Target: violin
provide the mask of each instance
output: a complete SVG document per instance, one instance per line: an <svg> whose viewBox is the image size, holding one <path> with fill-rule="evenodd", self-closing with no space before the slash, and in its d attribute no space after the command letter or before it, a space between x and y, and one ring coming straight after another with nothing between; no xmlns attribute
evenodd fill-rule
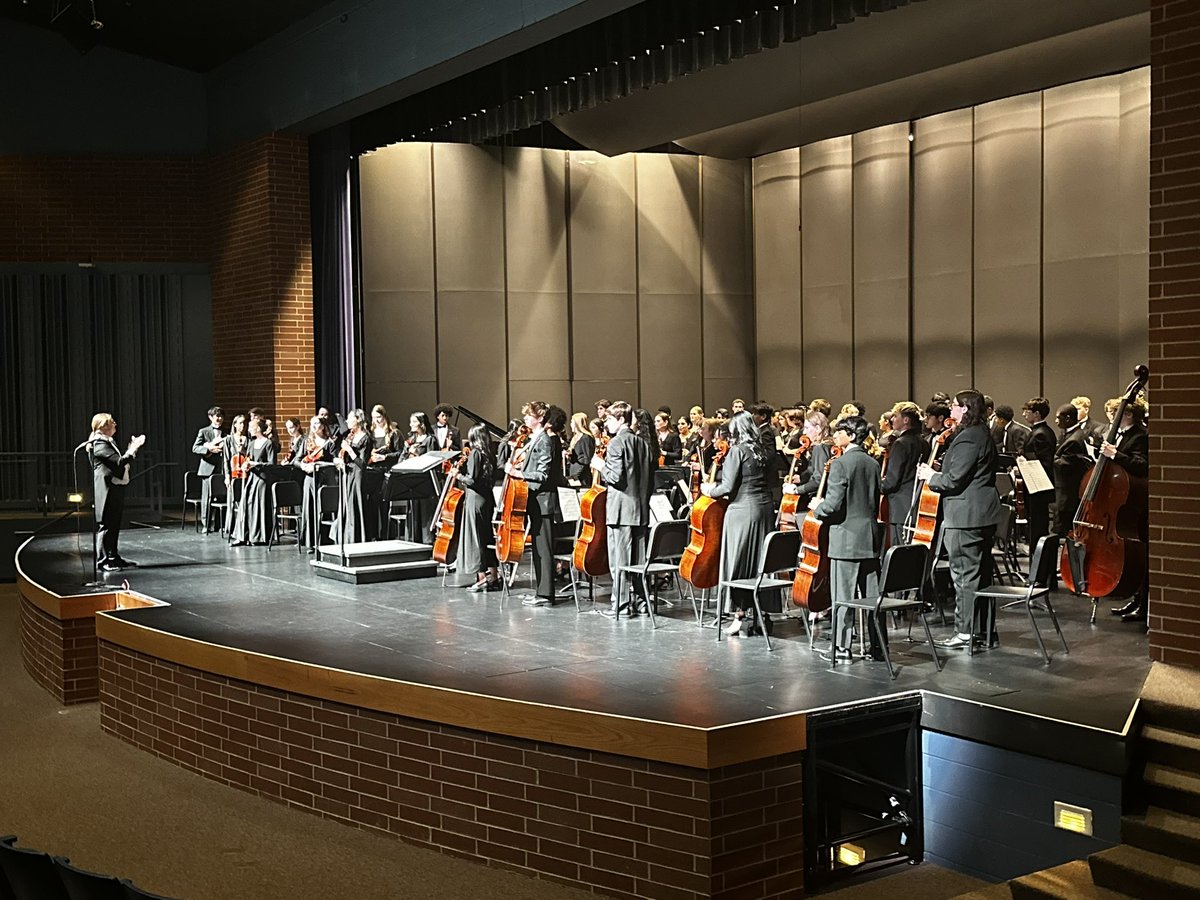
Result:
<svg viewBox="0 0 1200 900"><path fill-rule="evenodd" d="M932 547L933 541L940 515L940 505L941 495L929 488L927 482L916 481L914 485L915 516L910 541ZM940 449L952 436L957 423L952 419L947 419L947 427L931 441L930 455L927 464L932 466Z"/></svg>
<svg viewBox="0 0 1200 900"><path fill-rule="evenodd" d="M788 531L797 529L796 516L800 497L799 493L787 493L782 496L776 527L780 530ZM801 435L799 439L799 446L793 452L793 459L786 479L784 484L791 484L800 457L811 449L813 441L806 435Z"/></svg>
<svg viewBox="0 0 1200 900"><path fill-rule="evenodd" d="M456 558L460 534L459 526L462 516L461 502L466 493L457 483L458 475L470 452L469 445L463 447L460 455L454 460L448 476L443 485L434 519L438 526L433 548L433 560L445 565Z"/></svg>
<svg viewBox="0 0 1200 900"><path fill-rule="evenodd" d="M726 510L729 502L727 498L714 498L701 496L693 503L689 518L690 541L680 562L680 575L695 587L703 590L717 586L719 579L719 565L721 534ZM729 442L723 439L716 442L717 452L706 479L706 483L715 483L717 470L729 449Z"/></svg>
<svg viewBox="0 0 1200 900"><path fill-rule="evenodd" d="M580 530L574 544L572 563L576 569L590 576L604 575L610 572L607 549L606 504L606 489L601 482L600 471L594 468L592 484L580 497ZM604 458L609 442L608 435L603 435L597 447L595 455Z"/></svg>
<svg viewBox="0 0 1200 900"><path fill-rule="evenodd" d="M302 459L302 463L314 464L322 460L325 452L325 444L318 444L316 438L308 437L306 444L306 452Z"/></svg>
<svg viewBox="0 0 1200 900"><path fill-rule="evenodd" d="M828 555L828 527L809 508L801 527L801 546L792 588L792 601L795 606L813 612L821 612L830 608L832 601L830 574L830 561ZM815 499L823 500L832 462L842 454L842 448L836 446L831 449L829 458L825 464L820 484Z"/></svg>
<svg viewBox="0 0 1200 900"><path fill-rule="evenodd" d="M245 447L245 438L241 437L235 437L234 447L234 451L231 455L229 464L231 478L243 478L246 474L249 468L250 461L248 455L242 452Z"/></svg>

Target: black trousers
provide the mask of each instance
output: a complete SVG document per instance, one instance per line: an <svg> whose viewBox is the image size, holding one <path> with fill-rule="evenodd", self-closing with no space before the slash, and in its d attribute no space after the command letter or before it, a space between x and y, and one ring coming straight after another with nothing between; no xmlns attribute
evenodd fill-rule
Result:
<svg viewBox="0 0 1200 900"><path fill-rule="evenodd" d="M531 497L527 509L530 526L533 564L536 580L536 594L540 597L553 600L555 595L554 582L554 521L553 514L543 514L535 501Z"/></svg>
<svg viewBox="0 0 1200 900"><path fill-rule="evenodd" d="M103 507L97 515L97 530L98 562L102 563L119 559L118 542L123 516L125 486L121 485L109 485Z"/></svg>

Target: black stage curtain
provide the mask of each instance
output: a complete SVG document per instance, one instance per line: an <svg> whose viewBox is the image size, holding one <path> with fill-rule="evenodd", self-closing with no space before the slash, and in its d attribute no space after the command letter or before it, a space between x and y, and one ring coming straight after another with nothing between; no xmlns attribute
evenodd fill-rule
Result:
<svg viewBox="0 0 1200 900"><path fill-rule="evenodd" d="M311 224L313 244L314 332L317 402L335 411L346 411L356 406L361 386L361 327L359 277L357 253L357 160L349 148L349 125L341 125L312 135L309 142Z"/></svg>
<svg viewBox="0 0 1200 900"><path fill-rule="evenodd" d="M364 116L352 122L351 149L356 154L404 140L486 143L566 114L620 98L640 90L849 23L861 17L905 6L920 0L649 0L602 20Z"/></svg>

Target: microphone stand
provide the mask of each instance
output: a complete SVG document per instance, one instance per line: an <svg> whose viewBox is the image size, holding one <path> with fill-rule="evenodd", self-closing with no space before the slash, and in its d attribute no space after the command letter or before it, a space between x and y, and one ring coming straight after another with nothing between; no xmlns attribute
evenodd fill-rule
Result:
<svg viewBox="0 0 1200 900"><path fill-rule="evenodd" d="M107 584L99 580L98 567L97 538L97 520L95 506L95 497L93 492L92 514L90 518L91 558L92 576L90 581L83 583L83 587L94 590L108 588ZM90 445L92 439L90 437L75 448L72 455L75 493L80 496L78 473L79 473L78 454L81 449L88 449L87 455L90 463L92 457ZM76 504L76 510L78 513L80 504Z"/></svg>

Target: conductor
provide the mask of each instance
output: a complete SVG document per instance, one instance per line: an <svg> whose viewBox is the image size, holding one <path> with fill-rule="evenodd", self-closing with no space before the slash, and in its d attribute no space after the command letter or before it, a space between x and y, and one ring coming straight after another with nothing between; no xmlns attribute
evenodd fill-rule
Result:
<svg viewBox="0 0 1200 900"><path fill-rule="evenodd" d="M98 570L106 572L118 571L136 565L120 557L118 544L123 515L125 487L129 482L129 467L137 452L145 442L145 434L132 437L124 454L120 453L114 440L117 424L110 413L97 413L92 420L92 433L88 451L93 467L95 516L98 530L96 538L99 549Z"/></svg>

